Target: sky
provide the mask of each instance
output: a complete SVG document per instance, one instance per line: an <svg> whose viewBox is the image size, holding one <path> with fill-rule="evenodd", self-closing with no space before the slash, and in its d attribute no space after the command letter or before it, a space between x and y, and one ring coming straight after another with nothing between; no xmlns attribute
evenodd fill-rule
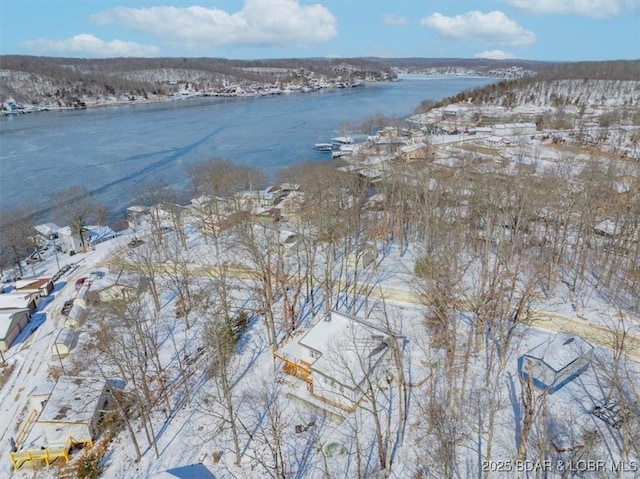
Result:
<svg viewBox="0 0 640 479"><path fill-rule="evenodd" d="M14 54L93 58L116 57L221 57L233 59L376 57L392 57L525 59L548 61L569 61L631 59L640 58L640 0L187 0L136 0L0 0L0 54Z"/></svg>

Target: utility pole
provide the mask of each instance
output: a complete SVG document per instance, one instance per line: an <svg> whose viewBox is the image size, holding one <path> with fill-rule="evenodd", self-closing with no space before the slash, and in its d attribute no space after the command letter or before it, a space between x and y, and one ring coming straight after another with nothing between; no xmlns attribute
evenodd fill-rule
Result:
<svg viewBox="0 0 640 479"><path fill-rule="evenodd" d="M56 242L55 241L55 233L52 237L54 251L57 267L58 271L60 270L59 259L58 259Z"/></svg>

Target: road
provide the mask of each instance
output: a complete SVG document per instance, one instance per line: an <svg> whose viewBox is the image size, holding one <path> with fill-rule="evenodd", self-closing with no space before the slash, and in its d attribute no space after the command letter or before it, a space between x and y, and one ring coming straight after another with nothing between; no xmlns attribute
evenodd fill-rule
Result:
<svg viewBox="0 0 640 479"><path fill-rule="evenodd" d="M14 364L14 369L7 381L0 389L0 462L0 471L6 471L9 448L8 438L17 437L23 422L33 408L30 403L29 395L40 385L45 384L49 371L49 366L60 368L60 363L52 359L52 346L62 325L60 311L65 300L73 298L75 292L72 284L81 274L81 269L70 271L56 283L56 288L48 298L44 298L25 329L20 334L16 341L4 356L7 362Z"/></svg>
<svg viewBox="0 0 640 479"><path fill-rule="evenodd" d="M623 337L621 331L602 325L592 323L582 318L564 315L554 312L539 310L531 310L528 323L530 326L556 332L565 332L577 335L594 344L607 348L616 349L623 338L622 351L630 357L640 360L640 336L636 333L627 332ZM424 303L417 293L411 291L382 287L373 290L370 296L380 299L397 302L419 305ZM627 328L633 323L640 332L640 320L627 319Z"/></svg>
<svg viewBox="0 0 640 479"><path fill-rule="evenodd" d="M527 323L532 327L549 330L555 332L565 332L577 335L593 344L612 349L616 349L623 338L621 349L628 356L640 360L640 336L635 332L628 332L623 336L620 331L600 324L595 324L577 316L569 316L545 310L530 310L530 316ZM372 298L389 301L417 305L422 305L423 301L417 293L408 289L401 289L382 286L373 288L370 294ZM231 266L227 270L227 275L236 279L247 280L257 279L249 267ZM193 274L215 276L219 274L217 267L210 267L206 269L201 266L192 265ZM627 328L635 324L637 329L640 333L640 319L627 319ZM371 289L364 285L358 284L358 290Z"/></svg>

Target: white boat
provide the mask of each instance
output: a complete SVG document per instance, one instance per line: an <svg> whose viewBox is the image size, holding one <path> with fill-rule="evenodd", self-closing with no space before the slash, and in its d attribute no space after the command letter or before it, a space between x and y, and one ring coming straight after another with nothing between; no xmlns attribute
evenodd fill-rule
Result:
<svg viewBox="0 0 640 479"><path fill-rule="evenodd" d="M317 143L314 145L314 149L324 152L329 152L333 150L334 148L334 144L330 143Z"/></svg>

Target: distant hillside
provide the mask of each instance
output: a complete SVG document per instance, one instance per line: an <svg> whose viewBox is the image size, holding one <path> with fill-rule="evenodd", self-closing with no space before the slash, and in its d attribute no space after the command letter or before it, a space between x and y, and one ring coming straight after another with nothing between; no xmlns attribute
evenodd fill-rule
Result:
<svg viewBox="0 0 640 479"><path fill-rule="evenodd" d="M460 58L381 58L376 60L389 67L395 68L399 68L415 72L427 69L435 69L439 68L444 69L456 67L471 69L480 72L486 72L513 67L517 67L537 72L540 69L544 68L549 63L539 61L514 59L504 60L500 60L477 58L468 59Z"/></svg>
<svg viewBox="0 0 640 479"><path fill-rule="evenodd" d="M537 75L517 79L501 81L487 86L460 93L453 97L449 97L434 105L436 107L458 102L471 101L476 105L492 105L510 108L529 105L538 107L543 106L553 107L572 106L580 107L603 106L622 106L633 107L640 106L640 59L629 61L613 61L552 64L540 64L536 66Z"/></svg>
<svg viewBox="0 0 640 479"><path fill-rule="evenodd" d="M192 91L211 90L233 84L270 84L282 82L304 86L312 79L341 79L348 82L368 80L372 81L395 78L395 74L390 67L371 59L284 59L251 61L231 60L215 58L147 58L82 59L22 56L0 56L0 101L12 99L21 104L69 106L79 106L88 99L115 98L131 96L146 99L153 96L171 94L188 83Z"/></svg>
<svg viewBox="0 0 640 479"><path fill-rule="evenodd" d="M604 126L640 125L640 60L624 61L591 62L537 65L537 75L509 80L504 80L479 88L462 92L436 103L426 101L417 109L415 113L425 112L454 103L471 103L477 107L500 107L510 111L524 113L520 118L525 118L527 112L537 111L538 116L544 111L554 115L569 115L574 118L591 119Z"/></svg>

